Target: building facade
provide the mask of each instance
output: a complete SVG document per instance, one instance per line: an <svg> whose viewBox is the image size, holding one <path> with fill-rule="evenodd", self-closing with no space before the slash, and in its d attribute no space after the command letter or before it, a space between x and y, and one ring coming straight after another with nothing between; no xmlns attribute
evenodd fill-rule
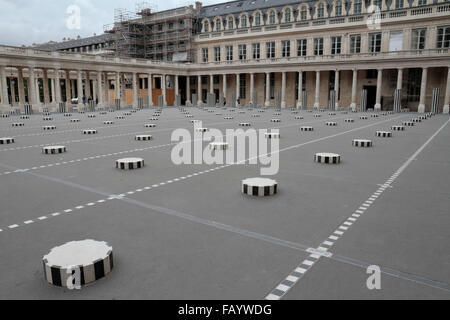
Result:
<svg viewBox="0 0 450 320"><path fill-rule="evenodd" d="M203 7L197 3L196 29L192 41L192 63L184 63L130 58L87 55L83 53L49 52L26 48L0 47L0 67L1 107L4 113L12 108L21 109L28 102L37 110L43 106L55 106L62 101L70 102L73 97L93 97L102 108L113 104L117 96L124 105L138 106L140 99L149 105L156 104L161 94L166 105L173 105L179 95L181 104L189 105L196 100L200 103L205 103L208 95L222 96L228 105L237 102L244 105L314 108L329 107L332 100L334 108L358 108L362 103L376 110L392 110L395 96L402 107L421 112L430 110L432 102L437 103L439 110L448 113L450 94L450 2L441 0L326 0L304 1L282 0L245 0Z"/></svg>

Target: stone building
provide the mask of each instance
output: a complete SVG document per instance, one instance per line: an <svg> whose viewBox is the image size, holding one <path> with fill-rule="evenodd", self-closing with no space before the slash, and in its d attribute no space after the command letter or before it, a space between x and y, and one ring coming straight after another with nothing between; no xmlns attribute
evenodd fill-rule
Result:
<svg viewBox="0 0 450 320"><path fill-rule="evenodd" d="M174 105L176 96L180 96L181 104L190 105L196 97L199 103L205 103L208 94L223 95L228 104L238 101L242 105L275 106L279 95L281 107L313 108L330 106L330 101L338 108L358 108L363 102L367 108L393 110L395 95L401 107L422 112L430 110L432 103L436 103L440 111L448 112L450 93L450 2L442 0L324 0L305 1L282 0L242 0L206 6L197 3L196 28L192 41L192 63L90 55L80 52L48 52L34 49L0 46L0 107L2 111L23 110L24 104L31 104L36 111L45 107L56 108L59 102L90 96L102 107L113 105L116 98L120 98L122 105L138 106L140 100L142 104L155 105L161 94L166 105Z"/></svg>

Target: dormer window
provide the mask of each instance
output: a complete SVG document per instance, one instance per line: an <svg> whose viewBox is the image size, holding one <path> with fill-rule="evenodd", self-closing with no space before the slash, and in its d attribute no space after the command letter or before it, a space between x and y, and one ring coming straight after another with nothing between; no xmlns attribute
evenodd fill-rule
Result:
<svg viewBox="0 0 450 320"><path fill-rule="evenodd" d="M241 28L246 28L247 26L247 17L244 15L242 15L241 18Z"/></svg>
<svg viewBox="0 0 450 320"><path fill-rule="evenodd" d="M290 8L287 8L285 11L285 22L287 23L291 22L291 12Z"/></svg>
<svg viewBox="0 0 450 320"><path fill-rule="evenodd" d="M307 10L306 6L303 6L301 9L300 14L301 20L306 20L307 18Z"/></svg>
<svg viewBox="0 0 450 320"><path fill-rule="evenodd" d="M261 24L261 15L258 11L255 15L255 24L256 26L260 26Z"/></svg>
<svg viewBox="0 0 450 320"><path fill-rule="evenodd" d="M323 3L319 3L318 7L317 18L323 18L324 16L324 5Z"/></svg>
<svg viewBox="0 0 450 320"><path fill-rule="evenodd" d="M234 27L234 21L233 17L230 17L228 20L228 29L233 29Z"/></svg>
<svg viewBox="0 0 450 320"><path fill-rule="evenodd" d="M209 32L209 23L206 21L204 24L204 32Z"/></svg>
<svg viewBox="0 0 450 320"><path fill-rule="evenodd" d="M272 10L269 16L269 24L275 24L276 22L275 12Z"/></svg>

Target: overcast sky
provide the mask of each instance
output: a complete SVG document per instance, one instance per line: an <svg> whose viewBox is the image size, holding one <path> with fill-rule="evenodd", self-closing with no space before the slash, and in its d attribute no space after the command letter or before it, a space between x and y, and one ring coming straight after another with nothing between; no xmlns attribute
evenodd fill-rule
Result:
<svg viewBox="0 0 450 320"><path fill-rule="evenodd" d="M76 38L78 34L82 37L92 36L95 33L99 34L103 33L103 25L113 23L114 19L114 8L124 8L134 12L137 4L145 1L123 0L0 0L0 44L13 46L30 45L33 43L41 43L51 41L60 41L65 37ZM195 0L153 0L152 3L156 4L158 10L163 10L185 5L194 4ZM68 20L73 23L77 20L69 18L74 15L67 13L69 7L76 5L80 10L80 29L70 29L67 24ZM227 2L223 0L202 0L203 5Z"/></svg>

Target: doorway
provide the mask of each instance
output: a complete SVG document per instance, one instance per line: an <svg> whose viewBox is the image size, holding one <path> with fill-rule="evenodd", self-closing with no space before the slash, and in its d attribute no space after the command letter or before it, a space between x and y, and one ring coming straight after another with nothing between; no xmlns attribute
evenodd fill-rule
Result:
<svg viewBox="0 0 450 320"><path fill-rule="evenodd" d="M370 108L373 109L375 108L376 98L376 86L363 86L363 89L367 90L367 108L370 109Z"/></svg>

